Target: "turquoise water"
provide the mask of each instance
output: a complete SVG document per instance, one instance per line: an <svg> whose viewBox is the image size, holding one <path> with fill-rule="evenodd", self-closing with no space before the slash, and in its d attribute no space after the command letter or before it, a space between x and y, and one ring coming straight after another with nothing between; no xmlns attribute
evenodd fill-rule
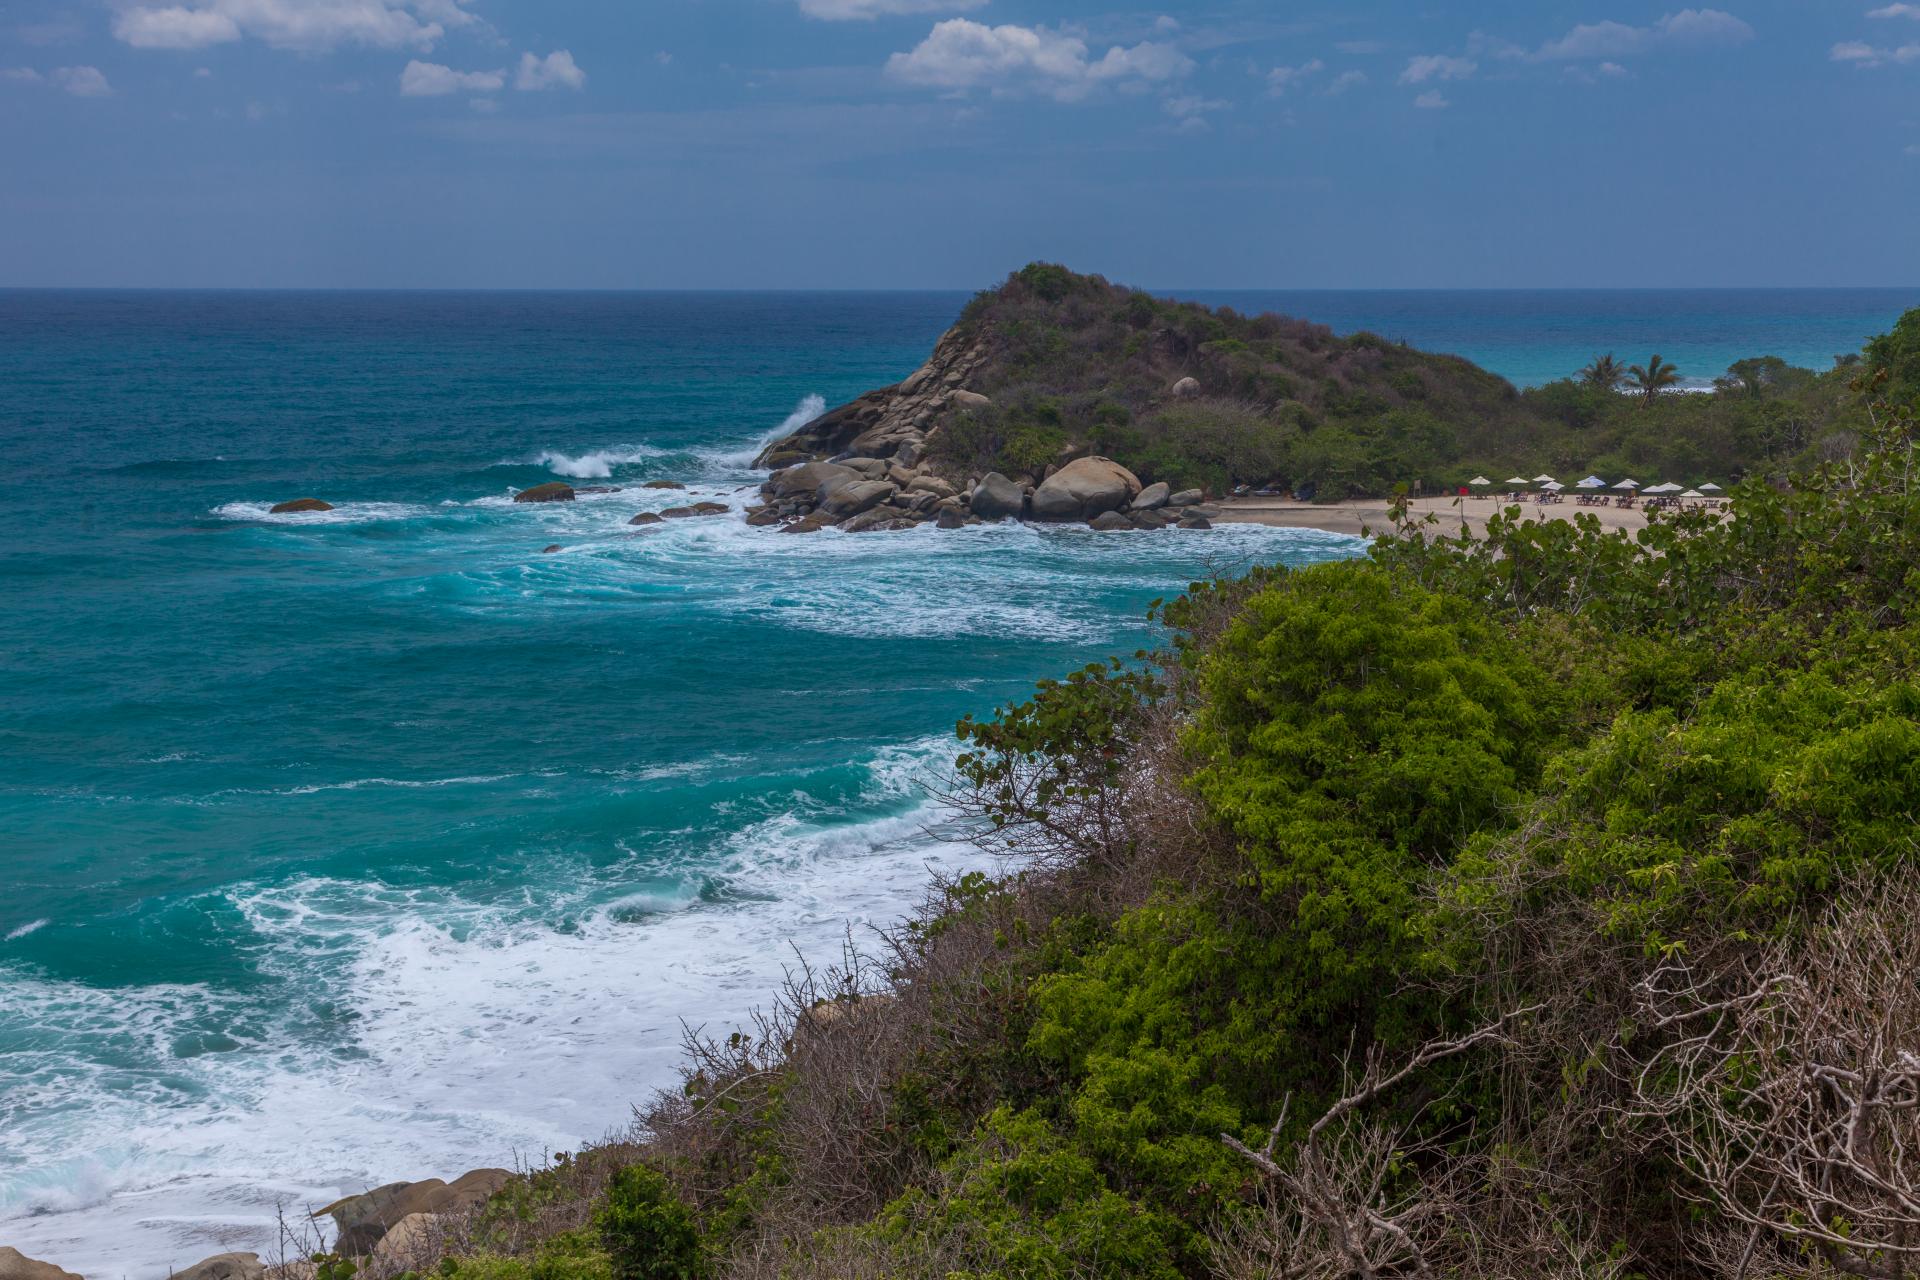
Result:
<svg viewBox="0 0 1920 1280"><path fill-rule="evenodd" d="M368 1183L509 1162L596 1136L671 1075L682 1022L726 1027L744 1016L796 955L834 955L846 930L898 919L937 869L981 865L925 798L924 783L951 755L952 722L1023 695L1035 678L1150 641L1143 607L1203 573L1353 554L1353 539L1246 527L1135 539L1018 527L803 539L743 526L756 444L787 424L912 370L965 300L959 295L0 294L0 434L11 482L0 524L0 1242L93 1274L153 1275L268 1234L276 1202L315 1203ZM1718 294L1595 305L1590 327L1556 320L1549 341L1516 348L1545 295L1308 295L1297 311L1479 356L1514 378L1655 323L1742 355L1883 330L1910 299L1853 291L1732 310ZM655 476L688 481L689 495L627 489L565 506L514 507L511 491L555 476L627 486ZM632 530L627 517L694 497L729 502L733 516ZM338 504L330 514L270 517L272 502L311 494Z"/></svg>

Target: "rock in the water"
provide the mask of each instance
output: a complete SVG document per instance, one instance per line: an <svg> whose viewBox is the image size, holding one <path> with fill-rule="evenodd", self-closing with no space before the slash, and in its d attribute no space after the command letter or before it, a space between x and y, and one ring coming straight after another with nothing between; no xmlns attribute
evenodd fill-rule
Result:
<svg viewBox="0 0 1920 1280"><path fill-rule="evenodd" d="M1092 518L1088 523L1093 529L1101 531L1125 531L1135 529L1134 524L1125 516L1116 511L1106 511Z"/></svg>
<svg viewBox="0 0 1920 1280"><path fill-rule="evenodd" d="M956 409L974 411L990 406L992 402L987 396L972 391L961 389L951 393L949 404Z"/></svg>
<svg viewBox="0 0 1920 1280"><path fill-rule="evenodd" d="M1125 512L1133 526L1140 529L1160 529L1174 522L1174 518L1155 510Z"/></svg>
<svg viewBox="0 0 1920 1280"><path fill-rule="evenodd" d="M1126 506L1141 490L1140 481L1129 471L1110 459L1091 455L1068 463L1046 479L1033 493L1032 514L1038 520L1068 520L1085 519Z"/></svg>
<svg viewBox="0 0 1920 1280"><path fill-rule="evenodd" d="M889 482L876 480L851 483L834 489L822 502L822 509L830 515L843 518L861 513L890 499L898 492L897 486Z"/></svg>
<svg viewBox="0 0 1920 1280"><path fill-rule="evenodd" d="M1170 486L1163 481L1144 487L1132 501L1132 508L1137 511L1157 509L1168 504L1171 495Z"/></svg>
<svg viewBox="0 0 1920 1280"><path fill-rule="evenodd" d="M208 1258L184 1270L173 1273L169 1280L264 1280L267 1269L255 1252L229 1252Z"/></svg>
<svg viewBox="0 0 1920 1280"><path fill-rule="evenodd" d="M1025 514L1027 497L1021 487L1000 473L994 472L983 477L973 491L970 507L972 513L986 520L1020 518Z"/></svg>
<svg viewBox="0 0 1920 1280"><path fill-rule="evenodd" d="M769 478L766 487L775 497L814 496L830 481L852 479L858 474L846 467L829 462L809 462L777 472Z"/></svg>
<svg viewBox="0 0 1920 1280"><path fill-rule="evenodd" d="M329 511L334 509L332 504L316 498L302 498L281 502L271 507L269 513L276 514Z"/></svg>
<svg viewBox="0 0 1920 1280"><path fill-rule="evenodd" d="M941 509L935 521L936 528L943 530L954 530L965 527L968 520L956 510L951 508Z"/></svg>
<svg viewBox="0 0 1920 1280"><path fill-rule="evenodd" d="M681 482L670 480L652 480L644 483L641 487L649 489L666 490L683 490L687 487Z"/></svg>
<svg viewBox="0 0 1920 1280"><path fill-rule="evenodd" d="M576 493L573 487L564 482L556 481L537 485L516 493L513 500L520 503L532 503L575 500Z"/></svg>
<svg viewBox="0 0 1920 1280"><path fill-rule="evenodd" d="M712 501L701 501L693 504L691 508L694 513L700 515L714 515L727 513L730 509L726 504Z"/></svg>
<svg viewBox="0 0 1920 1280"><path fill-rule="evenodd" d="M1210 521L1205 517L1189 514L1181 518L1178 527L1184 529L1206 530L1213 527Z"/></svg>
<svg viewBox="0 0 1920 1280"><path fill-rule="evenodd" d="M833 523L832 519L823 512L815 512L807 516L783 526L781 532L791 534L809 534L829 526Z"/></svg>
<svg viewBox="0 0 1920 1280"><path fill-rule="evenodd" d="M1194 377L1186 376L1176 381L1169 390L1176 397L1185 398L1199 395L1201 390L1200 383Z"/></svg>
<svg viewBox="0 0 1920 1280"><path fill-rule="evenodd" d="M0 1247L0 1280L81 1280L81 1277L49 1263L39 1261L26 1257L11 1247Z"/></svg>
<svg viewBox="0 0 1920 1280"><path fill-rule="evenodd" d="M783 518L782 514L777 507L769 505L751 510L746 519L747 525L755 527L764 527L780 524Z"/></svg>
<svg viewBox="0 0 1920 1280"><path fill-rule="evenodd" d="M554 554L562 551L564 547L560 544L551 544L543 548L542 554Z"/></svg>
<svg viewBox="0 0 1920 1280"><path fill-rule="evenodd" d="M1204 492L1199 489L1188 489L1171 494L1167 501L1167 505L1175 507L1186 507L1198 504L1204 499Z"/></svg>
<svg viewBox="0 0 1920 1280"><path fill-rule="evenodd" d="M845 520L840 527L846 534L890 530L912 527L914 522L907 511L888 505L874 507Z"/></svg>
<svg viewBox="0 0 1920 1280"><path fill-rule="evenodd" d="M661 514L653 512L641 512L632 517L628 523L632 525L651 525L664 523L664 518Z"/></svg>

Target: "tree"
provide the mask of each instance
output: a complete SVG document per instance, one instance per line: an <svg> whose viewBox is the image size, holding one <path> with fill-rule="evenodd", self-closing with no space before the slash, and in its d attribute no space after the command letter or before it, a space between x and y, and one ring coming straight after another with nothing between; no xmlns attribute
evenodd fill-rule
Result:
<svg viewBox="0 0 1920 1280"><path fill-rule="evenodd" d="M1618 362L1612 354L1608 353L1595 359L1588 365L1579 370L1579 378L1588 388L1608 392L1615 392L1627 376L1627 369Z"/></svg>
<svg viewBox="0 0 1920 1280"><path fill-rule="evenodd" d="M1627 372L1634 385L1645 398L1645 402L1650 405L1655 397L1663 390L1680 382L1677 366L1663 360L1658 353L1652 355L1646 365L1633 365L1628 367Z"/></svg>

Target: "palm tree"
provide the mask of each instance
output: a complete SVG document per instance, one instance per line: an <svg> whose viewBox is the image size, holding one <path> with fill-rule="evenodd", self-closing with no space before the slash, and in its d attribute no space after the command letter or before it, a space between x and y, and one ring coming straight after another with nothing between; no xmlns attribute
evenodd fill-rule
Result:
<svg viewBox="0 0 1920 1280"><path fill-rule="evenodd" d="M1677 366L1663 361L1661 356L1656 352L1645 366L1633 365L1628 367L1627 372L1634 385L1645 398L1645 402L1650 405L1656 396L1663 390L1680 382Z"/></svg>
<svg viewBox="0 0 1920 1280"><path fill-rule="evenodd" d="M1595 359L1579 371L1578 375L1583 383L1591 389L1608 392L1616 391L1627 375L1626 368L1618 362L1612 354L1608 353Z"/></svg>

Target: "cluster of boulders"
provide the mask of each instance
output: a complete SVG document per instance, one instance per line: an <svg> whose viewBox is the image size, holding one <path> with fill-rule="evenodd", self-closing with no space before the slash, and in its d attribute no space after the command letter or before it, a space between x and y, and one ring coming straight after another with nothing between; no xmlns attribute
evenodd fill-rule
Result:
<svg viewBox="0 0 1920 1280"><path fill-rule="evenodd" d="M1005 519L1086 523L1099 530L1211 527L1200 489L1172 493L1164 482L1144 487L1131 471L1108 458L1086 456L1051 471L1039 484L1023 484L994 471L959 486L927 469L892 460L843 455L832 460L806 462L775 472L762 487L763 504L748 508L748 524L779 527L790 533L809 533L830 526L852 533L912 528L927 522L945 530Z"/></svg>
<svg viewBox="0 0 1920 1280"><path fill-rule="evenodd" d="M437 1261L449 1224L471 1213L508 1184L513 1174L503 1169L473 1170L450 1183L437 1179L393 1183L339 1200L314 1212L314 1218L331 1217L337 1229L329 1252L364 1262L361 1272L396 1274ZM314 1280L318 1266L308 1260L269 1265L254 1252L232 1252L216 1255L170 1275L172 1280ZM83 1280L80 1276L53 1265L28 1258L11 1248L0 1246L0 1280Z"/></svg>

